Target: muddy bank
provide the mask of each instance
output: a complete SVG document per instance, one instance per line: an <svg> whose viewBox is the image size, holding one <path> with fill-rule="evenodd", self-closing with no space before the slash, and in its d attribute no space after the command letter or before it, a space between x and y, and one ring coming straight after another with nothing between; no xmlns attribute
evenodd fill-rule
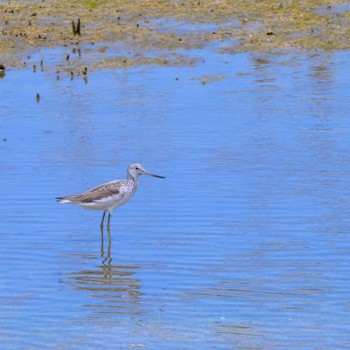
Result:
<svg viewBox="0 0 350 350"><path fill-rule="evenodd" d="M344 1L286 1L282 2L270 1L195 1L160 1L84 0L64 1L58 0L41 1L2 1L0 5L0 31L1 35L0 48L1 52L0 63L8 67L20 67L33 64L30 60L30 53L42 48L65 47L75 50L80 50L90 47L81 55L74 58L67 54L50 68L74 73L103 68L154 64L159 65L183 65L194 64L198 58L188 57L185 50L220 43L220 51L227 53L234 53L251 51L268 52L283 52L290 49L305 50L344 50L350 48L350 6Z"/></svg>

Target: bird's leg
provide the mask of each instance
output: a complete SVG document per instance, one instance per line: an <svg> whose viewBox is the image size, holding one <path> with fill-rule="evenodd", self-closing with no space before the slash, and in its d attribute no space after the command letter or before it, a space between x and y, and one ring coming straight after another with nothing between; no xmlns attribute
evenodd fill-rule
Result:
<svg viewBox="0 0 350 350"><path fill-rule="evenodd" d="M103 215L100 223L100 227L102 230L103 226L104 220L106 212L105 210L103 213Z"/></svg>
<svg viewBox="0 0 350 350"><path fill-rule="evenodd" d="M109 231L110 227L110 224L111 214L109 213L107 224L107 228Z"/></svg>
<svg viewBox="0 0 350 350"><path fill-rule="evenodd" d="M108 246L107 253L108 261L108 265L110 265L112 260L111 253L111 245L112 241L111 236L110 229L106 230L108 231Z"/></svg>
<svg viewBox="0 0 350 350"><path fill-rule="evenodd" d="M104 255L104 235L103 226L100 225L101 239L101 257L105 256Z"/></svg>

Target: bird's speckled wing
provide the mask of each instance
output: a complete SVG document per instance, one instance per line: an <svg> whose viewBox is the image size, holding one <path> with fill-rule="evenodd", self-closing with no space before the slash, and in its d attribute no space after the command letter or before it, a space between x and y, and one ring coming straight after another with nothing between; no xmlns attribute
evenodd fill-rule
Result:
<svg viewBox="0 0 350 350"><path fill-rule="evenodd" d="M61 200L72 202L91 203L95 201L99 201L100 200L107 197L115 197L122 196L126 191L126 181L120 180L116 180L118 181L113 181L99 186L92 189L84 193L70 196L62 197Z"/></svg>

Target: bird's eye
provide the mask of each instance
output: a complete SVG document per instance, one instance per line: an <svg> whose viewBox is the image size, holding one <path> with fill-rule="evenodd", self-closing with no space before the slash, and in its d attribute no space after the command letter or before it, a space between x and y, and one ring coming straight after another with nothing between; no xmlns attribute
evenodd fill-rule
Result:
<svg viewBox="0 0 350 350"><path fill-rule="evenodd" d="M139 170L139 168L137 167L134 168L137 170Z"/></svg>

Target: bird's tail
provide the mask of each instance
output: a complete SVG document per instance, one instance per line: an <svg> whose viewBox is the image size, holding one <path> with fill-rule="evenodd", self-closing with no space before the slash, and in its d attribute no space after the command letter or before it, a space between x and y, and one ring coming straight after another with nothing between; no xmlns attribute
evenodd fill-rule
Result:
<svg viewBox="0 0 350 350"><path fill-rule="evenodd" d="M71 203L71 199L68 197L56 197L57 202L62 203Z"/></svg>

